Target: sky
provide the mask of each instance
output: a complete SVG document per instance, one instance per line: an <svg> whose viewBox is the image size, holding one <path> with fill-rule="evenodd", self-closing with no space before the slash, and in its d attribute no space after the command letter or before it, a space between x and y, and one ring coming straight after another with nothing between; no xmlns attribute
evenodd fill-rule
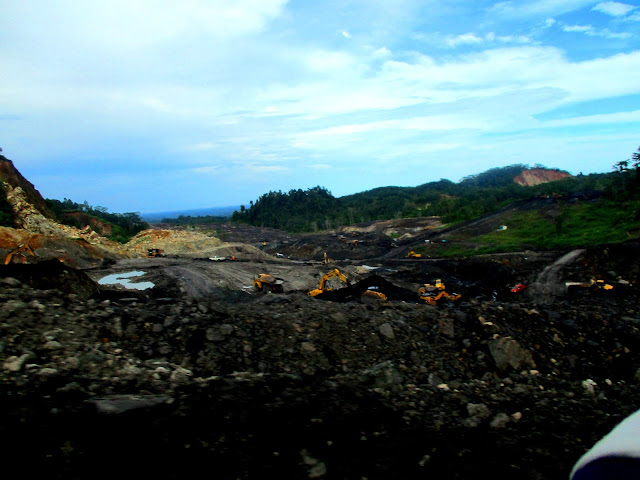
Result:
<svg viewBox="0 0 640 480"><path fill-rule="evenodd" d="M614 163L630 158L640 145L640 0L622 2L577 0L470 1L462 0L322 0L91 0L0 0L0 148L44 197L105 207L111 212L148 212L244 205L268 192L323 186L338 197L384 186L415 186L444 178L453 181L494 168L516 164L541 165L579 174L610 172Z"/></svg>

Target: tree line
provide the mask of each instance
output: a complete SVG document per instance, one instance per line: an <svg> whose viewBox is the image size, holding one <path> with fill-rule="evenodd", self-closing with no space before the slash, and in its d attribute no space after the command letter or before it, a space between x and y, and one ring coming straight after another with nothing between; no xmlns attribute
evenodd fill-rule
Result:
<svg viewBox="0 0 640 480"><path fill-rule="evenodd" d="M308 232L334 228L343 225L380 220L434 216L439 216L445 224L470 220L504 207L513 202L535 198L566 198L570 196L586 198L603 195L611 199L624 199L637 195L640 182L640 153L634 153L630 159L616 163L611 173L579 175L534 186L522 186L514 182L514 178L532 167L522 164L494 168L482 173L466 177L457 183L444 179L413 187L382 187L336 199L326 188L318 186L307 190L271 191L261 196L248 207L243 206L231 216L231 221L248 223L255 226L276 228L292 232ZM533 168L550 170L537 163Z"/></svg>
<svg viewBox="0 0 640 480"><path fill-rule="evenodd" d="M150 228L148 223L142 220L138 212L114 213L110 213L106 207L89 205L87 201L83 203L77 203L65 197L62 201L54 199L45 199L46 203L53 213L56 220L60 223L78 228L83 228L87 225L73 214L79 212L97 219L103 223L111 225L112 235L107 238L123 243L125 243L138 233L143 230Z"/></svg>

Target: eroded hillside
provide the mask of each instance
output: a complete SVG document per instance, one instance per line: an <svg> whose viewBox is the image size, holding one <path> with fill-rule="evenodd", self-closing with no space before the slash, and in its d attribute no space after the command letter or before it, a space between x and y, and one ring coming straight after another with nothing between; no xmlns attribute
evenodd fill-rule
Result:
<svg viewBox="0 0 640 480"><path fill-rule="evenodd" d="M514 182L522 186L532 186L557 181L565 178L572 177L569 173L557 170L543 169L537 169L526 169L519 175L514 178Z"/></svg>

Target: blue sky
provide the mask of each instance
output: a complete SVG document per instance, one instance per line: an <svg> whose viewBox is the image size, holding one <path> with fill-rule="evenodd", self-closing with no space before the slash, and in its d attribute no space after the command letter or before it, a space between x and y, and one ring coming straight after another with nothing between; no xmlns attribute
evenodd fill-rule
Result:
<svg viewBox="0 0 640 480"><path fill-rule="evenodd" d="M609 172L615 162L629 158L640 144L640 3L574 0L464 1L363 0L359 1L212 0L150 1L0 0L0 147L45 197L87 202L117 212L148 212L247 204L267 191L325 186L337 197L386 185L413 186L444 178L454 181L490 168L520 163L565 169L573 174Z"/></svg>

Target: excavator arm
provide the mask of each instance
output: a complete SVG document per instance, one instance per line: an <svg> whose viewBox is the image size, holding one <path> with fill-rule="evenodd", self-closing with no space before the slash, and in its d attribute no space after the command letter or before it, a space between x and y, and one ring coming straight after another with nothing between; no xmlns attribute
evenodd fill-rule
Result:
<svg viewBox="0 0 640 480"><path fill-rule="evenodd" d="M349 285L350 283L346 276L337 269L335 269L322 276L318 288L317 288L308 292L308 296L316 296L326 291L331 290L327 285L327 283L331 278L337 277L345 283Z"/></svg>
<svg viewBox="0 0 640 480"><path fill-rule="evenodd" d="M8 265L12 260L15 255L24 255L28 254L35 257L37 255L34 249L28 244L21 244L15 249L8 253L5 258L4 265Z"/></svg>

